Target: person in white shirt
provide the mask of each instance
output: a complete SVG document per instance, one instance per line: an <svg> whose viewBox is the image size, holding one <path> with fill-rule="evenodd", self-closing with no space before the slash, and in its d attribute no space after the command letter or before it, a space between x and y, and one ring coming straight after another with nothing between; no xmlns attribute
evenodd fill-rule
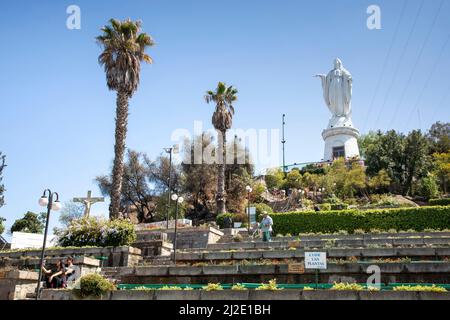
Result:
<svg viewBox="0 0 450 320"><path fill-rule="evenodd" d="M266 211L263 211L263 218L260 224L261 231L263 236L263 241L266 242L272 242L271 237L273 222L272 218L270 217Z"/></svg>

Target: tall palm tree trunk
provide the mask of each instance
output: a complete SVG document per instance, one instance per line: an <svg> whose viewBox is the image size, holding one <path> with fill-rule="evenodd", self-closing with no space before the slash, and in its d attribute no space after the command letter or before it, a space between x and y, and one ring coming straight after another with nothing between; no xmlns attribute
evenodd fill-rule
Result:
<svg viewBox="0 0 450 320"><path fill-rule="evenodd" d="M222 157L222 159L219 158L218 172L217 191L216 199L217 209L217 214L221 214L226 212L225 201L226 203L225 196L226 198L225 191L225 179L226 157L226 131L220 131L221 135L221 141L219 141L219 153Z"/></svg>
<svg viewBox="0 0 450 320"><path fill-rule="evenodd" d="M111 201L109 209L110 219L114 219L119 217L120 209L120 202L122 185L122 181L124 169L124 163L123 159L125 150L125 142L127 130L128 106L128 101L129 97L128 94L121 92L117 92L116 109L115 145L114 149L115 153L113 168L111 195Z"/></svg>

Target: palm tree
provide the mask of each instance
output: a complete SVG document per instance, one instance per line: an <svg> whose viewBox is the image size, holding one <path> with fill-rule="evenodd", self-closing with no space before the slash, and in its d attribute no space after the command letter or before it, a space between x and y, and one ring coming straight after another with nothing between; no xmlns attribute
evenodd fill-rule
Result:
<svg viewBox="0 0 450 320"><path fill-rule="evenodd" d="M225 213L226 209L225 204L226 200L225 187L225 172L226 150L226 131L231 128L234 111L233 102L237 101L237 90L231 86L227 87L225 83L219 82L215 91L207 91L205 98L207 103L213 102L216 103L216 107L212 117L212 123L214 127L220 134L218 146L219 156L218 165L218 170L217 191L216 198L217 214Z"/></svg>
<svg viewBox="0 0 450 320"><path fill-rule="evenodd" d="M115 145L114 149L115 153L113 167L110 211L110 220L119 217L120 209L120 199L124 166L123 158L125 149L125 142L127 130L128 106L129 100L137 89L139 83L141 62L152 63L151 57L145 53L145 49L153 45L154 43L150 35L144 33L140 33L141 25L141 21L132 21L128 19L122 22L111 18L110 25L105 26L100 30L104 33L96 38L97 42L102 46L103 50L98 59L100 65L104 66L107 81L107 85L109 89L117 92L116 107Z"/></svg>

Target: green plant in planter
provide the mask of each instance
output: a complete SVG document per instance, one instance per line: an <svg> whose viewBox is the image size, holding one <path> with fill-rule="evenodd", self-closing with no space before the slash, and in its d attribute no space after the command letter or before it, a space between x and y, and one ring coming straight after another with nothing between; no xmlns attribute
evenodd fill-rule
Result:
<svg viewBox="0 0 450 320"><path fill-rule="evenodd" d="M247 290L247 288L241 284L238 283L238 284L233 285L231 289L232 290L240 291Z"/></svg>
<svg viewBox="0 0 450 320"><path fill-rule="evenodd" d="M331 290L346 291L360 291L364 290L364 287L361 285L354 283L350 284L348 283L340 283L334 282L333 286L329 289Z"/></svg>
<svg viewBox="0 0 450 320"><path fill-rule="evenodd" d="M262 284L257 288L254 290L260 290L277 291L282 290L282 288L278 288L277 284L276 279L271 279L268 284Z"/></svg>
<svg viewBox="0 0 450 320"><path fill-rule="evenodd" d="M164 286L160 288L157 290L166 291L179 291L184 290L180 287L176 286Z"/></svg>
<svg viewBox="0 0 450 320"><path fill-rule="evenodd" d="M73 289L76 295L82 298L91 297L89 296L96 297L101 297L107 293L116 290L116 286L110 281L106 278L99 274L95 273L93 273L82 276L79 281L79 285L75 285L76 289Z"/></svg>
<svg viewBox="0 0 450 320"><path fill-rule="evenodd" d="M439 287L433 284L432 286L423 286L419 285L415 286L401 286L395 287L394 286L393 291L413 291L432 292L438 292L443 293L448 291L445 288Z"/></svg>
<svg viewBox="0 0 450 320"><path fill-rule="evenodd" d="M220 283L208 283L208 285L203 287L203 290L208 291L218 291L223 290L223 288Z"/></svg>

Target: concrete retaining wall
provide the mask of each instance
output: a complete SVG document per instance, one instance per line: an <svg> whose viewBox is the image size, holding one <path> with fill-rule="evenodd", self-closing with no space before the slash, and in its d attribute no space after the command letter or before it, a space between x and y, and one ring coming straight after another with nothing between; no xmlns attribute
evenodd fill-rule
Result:
<svg viewBox="0 0 450 320"><path fill-rule="evenodd" d="M101 266L105 267L126 266L135 266L142 260L141 249L125 246L121 247L87 248L77 248L49 249L45 251L45 257L55 257L80 256L93 257L101 259ZM6 257L12 259L17 259L29 257L39 257L41 250L27 250L25 251L0 252L0 257Z"/></svg>
<svg viewBox="0 0 450 320"><path fill-rule="evenodd" d="M418 292L382 291L377 292L361 291L344 291L322 290L307 291L297 290L264 291L252 290L235 291L231 290L213 291L196 290L184 291L179 291L153 290L149 291L129 290L122 290L109 293L98 299L107 300L176 300L180 301L189 300L256 300L262 301L266 300L450 300L450 293ZM41 297L42 300L77 300L71 291L63 290L43 290Z"/></svg>
<svg viewBox="0 0 450 320"><path fill-rule="evenodd" d="M0 271L0 300L10 300L25 299L27 294L34 292L37 286L38 274L37 272L33 272L17 270L12 270L8 271Z"/></svg>
<svg viewBox="0 0 450 320"><path fill-rule="evenodd" d="M196 227L190 228L181 228L177 230L177 248L180 249L205 248L210 245L216 243L223 236L223 232L217 229L210 227L206 228ZM174 237L174 229L170 229L164 232L167 233L167 240L173 243Z"/></svg>
<svg viewBox="0 0 450 320"><path fill-rule="evenodd" d="M301 264L295 265L280 264L276 265L240 265L222 266L218 265L202 266L181 266L177 267L171 266L150 266L130 268L106 268L102 271L109 276L119 279L121 283L138 284L154 283L167 284L206 284L210 282L231 283L263 283L275 278L280 283L314 283L315 270L303 269ZM381 282L386 283L450 283L450 262L423 262L413 263L364 263L328 264L328 269L319 271L319 281L323 283L344 282L352 282L365 283L368 277L367 268L371 265L379 265L381 272Z"/></svg>

